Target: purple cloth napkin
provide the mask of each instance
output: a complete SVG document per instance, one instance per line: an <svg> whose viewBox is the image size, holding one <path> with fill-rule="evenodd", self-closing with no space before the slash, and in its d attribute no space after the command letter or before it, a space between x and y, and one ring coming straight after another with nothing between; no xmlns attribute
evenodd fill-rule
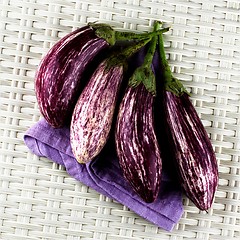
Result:
<svg viewBox="0 0 240 240"><path fill-rule="evenodd" d="M69 134L69 128L53 129L45 120L41 120L29 129L24 136L25 143L32 152L36 155L46 157L55 162L65 167L68 174L84 184L94 189L100 193L113 199L124 205L142 217L162 228L170 232L182 216L183 211L181 191L167 175L163 174L160 193L158 199L153 203L148 204L142 201L133 191L122 175L121 170L119 167L117 158L113 143L114 143L113 139L109 139L108 143L100 155L90 163L86 164L79 164L74 157L71 150Z"/></svg>

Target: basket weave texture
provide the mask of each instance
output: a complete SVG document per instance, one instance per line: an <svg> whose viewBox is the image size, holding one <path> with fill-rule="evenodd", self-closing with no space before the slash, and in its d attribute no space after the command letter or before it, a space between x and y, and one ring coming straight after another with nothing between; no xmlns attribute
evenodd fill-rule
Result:
<svg viewBox="0 0 240 240"><path fill-rule="evenodd" d="M1 87L0 142L1 146L0 155L0 239L7 240L59 239L63 240L90 239L208 239L240 239L240 0L181 0L84 0L49 1L43 0L0 0L0 75ZM45 158L39 158L29 152L23 141L23 133L41 118L34 93L34 74L41 58L58 39L75 29L88 23L96 21L108 23L118 30L132 30L138 32L150 30L154 20L161 20L173 28L165 35L166 51L174 75L181 80L191 93L191 99L209 134L218 160L220 179L213 206L208 213L199 211L188 199L184 197L184 215L171 233L166 232L141 218L122 205L100 194L69 177L63 168Z"/></svg>

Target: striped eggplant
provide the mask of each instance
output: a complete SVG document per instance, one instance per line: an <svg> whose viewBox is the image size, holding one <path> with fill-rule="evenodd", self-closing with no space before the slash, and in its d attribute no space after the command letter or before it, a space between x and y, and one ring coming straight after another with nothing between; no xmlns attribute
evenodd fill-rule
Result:
<svg viewBox="0 0 240 240"><path fill-rule="evenodd" d="M161 175L162 163L159 148L154 130L153 109L154 96L146 88L141 82L137 87L128 87L120 106L117 119L115 137L116 147L120 165L123 171L124 176L132 186L135 191L144 201L149 203L155 200L159 192Z"/></svg>
<svg viewBox="0 0 240 240"><path fill-rule="evenodd" d="M86 163L92 160L96 156L98 155L104 146L108 138L111 127L119 90L123 77L123 72L124 68L122 64L109 66L108 60L104 60L97 68L91 77L88 83L81 94L74 109L70 129L70 137L72 150L78 162L82 163Z"/></svg>
<svg viewBox="0 0 240 240"><path fill-rule="evenodd" d="M174 154L174 158L179 175L181 184L186 194L200 210L206 210L211 207L218 182L218 168L217 163L213 149L206 131L198 115L187 94L185 93L180 96L176 96L173 92L165 91L163 101L165 109L165 119L167 127L169 131L169 140L170 146Z"/></svg>
<svg viewBox="0 0 240 240"><path fill-rule="evenodd" d="M52 47L40 63L35 78L35 91L40 111L48 123L52 126L56 128L62 127L70 122L72 112L74 107L86 81L84 74L85 74L86 69L95 57L105 50L110 44L104 39L96 36L93 28L89 26L85 26L72 32L61 39Z"/></svg>
<svg viewBox="0 0 240 240"><path fill-rule="evenodd" d="M214 151L207 133L193 105L190 100L189 95L180 81L173 77L165 55L163 44L163 38L160 34L159 39L159 43L160 69L164 87L163 92L162 105L165 117L165 124L164 124L168 134L168 143L173 155L173 159L178 173L180 182L188 198L201 210L206 210L211 207L216 189L218 184L218 169L217 162Z"/></svg>
<svg viewBox="0 0 240 240"><path fill-rule="evenodd" d="M115 136L116 149L119 160L120 166L122 168L123 174L135 191L144 201L149 203L154 201L157 197L159 193L162 169L162 162L160 149L158 144L154 126L154 107L156 88L156 81L152 66L153 57L155 52L157 41L157 37L153 37L148 46L147 51L144 57L144 61L134 71L129 80L127 89L120 104L116 125ZM138 54L137 62L141 60L141 51ZM154 25L154 30L158 24L158 23Z"/></svg>

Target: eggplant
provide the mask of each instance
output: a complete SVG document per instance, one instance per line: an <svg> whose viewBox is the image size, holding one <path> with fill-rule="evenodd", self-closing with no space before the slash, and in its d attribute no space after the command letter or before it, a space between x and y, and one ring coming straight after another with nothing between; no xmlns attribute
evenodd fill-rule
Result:
<svg viewBox="0 0 240 240"><path fill-rule="evenodd" d="M163 41L163 37L159 34L159 54L160 58L159 64L163 89L161 102L162 108L158 110L164 113L164 126L168 136L166 140L172 152L173 160L174 164L178 173L178 179L185 193L192 202L201 210L206 210L211 207L218 184L218 167L216 157L209 137L190 99L189 94L180 81L173 76L165 56Z"/></svg>
<svg viewBox="0 0 240 240"><path fill-rule="evenodd" d="M93 60L105 50L108 48L109 44L106 40L95 35L95 30L89 26L85 26L72 32L61 39L53 46L42 60L37 70L35 78L35 88L36 96L40 111L43 116L50 125L55 128L59 128L62 127L70 122L71 116L75 105L81 92L87 81L85 78L85 73L86 69Z"/></svg>
<svg viewBox="0 0 240 240"><path fill-rule="evenodd" d="M123 174L135 191L144 201L149 203L154 201L158 195L160 187L162 164L160 152L155 133L154 127L153 106L154 98L153 94L148 91L144 85L141 82L138 86L134 87L129 86L120 105L116 126L115 140L118 158Z"/></svg>
<svg viewBox="0 0 240 240"><path fill-rule="evenodd" d="M122 171L124 176L133 188L136 193L147 203L153 202L157 197L159 192L162 172L162 161L160 149L155 132L154 121L154 105L156 90L156 85L155 76L153 72L152 65L153 56L155 52L157 41L157 37L153 37L148 47L143 63L135 69L129 80L128 86L120 105L117 118L115 136L116 149Z"/></svg>
<svg viewBox="0 0 240 240"><path fill-rule="evenodd" d="M122 64L118 64L109 66L109 60L105 59L98 67L91 77L88 83L84 89L77 102L73 112L70 129L70 136L72 151L78 162L83 163L89 162L100 153L107 141L111 127L119 91L123 77L124 66Z"/></svg>
<svg viewBox="0 0 240 240"><path fill-rule="evenodd" d="M186 194L200 210L206 210L211 207L218 182L218 167L214 151L206 131L198 115L187 94L185 93L180 96L176 96L173 92L165 91L163 100L164 106L166 124L169 132L169 144L174 154L174 158L179 175L181 184Z"/></svg>

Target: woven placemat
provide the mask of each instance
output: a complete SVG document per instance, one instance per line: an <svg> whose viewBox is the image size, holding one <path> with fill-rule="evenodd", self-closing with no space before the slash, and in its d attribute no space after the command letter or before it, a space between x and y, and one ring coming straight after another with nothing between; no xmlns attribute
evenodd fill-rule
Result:
<svg viewBox="0 0 240 240"><path fill-rule="evenodd" d="M227 240L240 238L240 64L240 0L190 0L101 0L68 0L64 1L28 0L0 0L0 56L1 104L0 141L1 145L0 160L0 238L5 240L48 239L74 240L79 239L221 239ZM100 194L69 177L63 168L45 158L39 158L29 152L23 141L23 134L31 126L39 120L40 116L34 92L34 76L36 68L41 58L58 39L75 29L93 21L109 23L117 29L145 31L150 29L154 20L161 20L172 27L171 31L165 35L166 50L174 75L182 80L191 93L191 98L210 136L219 163L220 180L214 203L208 213L199 211L188 199L184 197L184 215L171 233L165 231L141 218L122 205Z"/></svg>

